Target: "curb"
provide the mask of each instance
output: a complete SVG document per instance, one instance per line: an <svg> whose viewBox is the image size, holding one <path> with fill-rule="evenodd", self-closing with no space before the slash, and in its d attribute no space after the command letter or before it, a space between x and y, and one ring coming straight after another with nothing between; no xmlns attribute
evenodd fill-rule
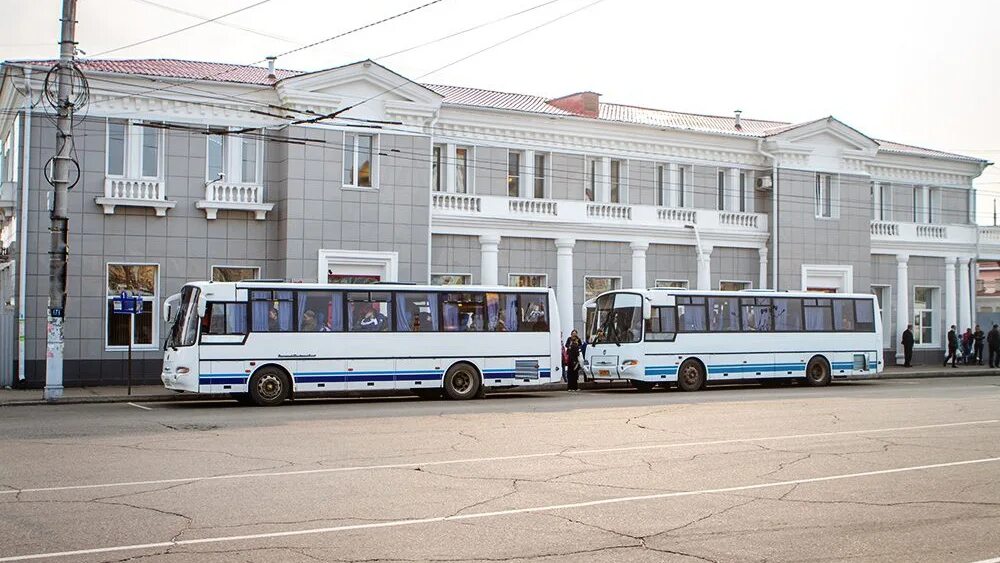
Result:
<svg viewBox="0 0 1000 563"><path fill-rule="evenodd" d="M130 395L96 396L63 398L53 401L47 401L43 399L36 399L5 401L0 400L0 408L20 406L126 403L209 401L231 400L230 394L188 394L175 392L171 393L148 395ZM973 373L961 369L954 371L912 372L896 372L889 374L883 373L872 379L857 379L848 381L876 381L881 380L978 377L983 376L1000 376L1000 369L988 370L977 370ZM309 398L348 398L371 397L391 397L410 396L410 393L392 390L380 392L337 392L310 394ZM566 383L554 383L525 388L515 387L493 390L490 394L528 392L532 393L565 391ZM599 384L580 381L581 390L600 389L612 387L628 387L624 381Z"/></svg>

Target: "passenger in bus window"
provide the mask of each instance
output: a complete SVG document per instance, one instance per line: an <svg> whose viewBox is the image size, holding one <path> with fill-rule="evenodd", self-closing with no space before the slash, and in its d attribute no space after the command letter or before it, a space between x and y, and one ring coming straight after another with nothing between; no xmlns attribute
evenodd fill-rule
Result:
<svg viewBox="0 0 1000 563"><path fill-rule="evenodd" d="M281 332L278 309L273 306L269 308L268 317L268 332Z"/></svg>
<svg viewBox="0 0 1000 563"><path fill-rule="evenodd" d="M370 332L383 331L387 320L386 316L379 312L374 305L365 305L367 309L359 322L359 327L361 331L368 331ZM357 307L361 307L360 303Z"/></svg>
<svg viewBox="0 0 1000 563"><path fill-rule="evenodd" d="M318 324L315 312L311 310L306 310L300 322L300 332L316 332L318 329Z"/></svg>

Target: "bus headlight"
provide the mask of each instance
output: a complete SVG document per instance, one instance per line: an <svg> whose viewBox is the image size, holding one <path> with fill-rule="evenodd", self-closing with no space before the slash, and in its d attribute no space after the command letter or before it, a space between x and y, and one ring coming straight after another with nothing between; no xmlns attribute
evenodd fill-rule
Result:
<svg viewBox="0 0 1000 563"><path fill-rule="evenodd" d="M186 367L179 367L176 369L176 373L180 375L188 374L190 371L190 369Z"/></svg>
<svg viewBox="0 0 1000 563"><path fill-rule="evenodd" d="M626 360L622 362L622 366L625 367L637 366L640 362L637 360Z"/></svg>

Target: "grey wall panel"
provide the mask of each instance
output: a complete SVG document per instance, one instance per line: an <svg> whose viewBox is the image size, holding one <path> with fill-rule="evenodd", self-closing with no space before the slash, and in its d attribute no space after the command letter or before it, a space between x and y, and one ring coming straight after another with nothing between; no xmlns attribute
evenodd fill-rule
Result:
<svg viewBox="0 0 1000 563"><path fill-rule="evenodd" d="M509 274L543 274L547 276L547 286L555 287L557 283L556 275L557 259L557 252L553 240L549 239L521 238L517 237L503 237L499 245L498 266L498 278L500 284L508 284Z"/></svg>
<svg viewBox="0 0 1000 563"><path fill-rule="evenodd" d="M585 160L584 156L559 153L551 153L551 161L550 180L552 199L584 200L585 169Z"/></svg>
<svg viewBox="0 0 1000 563"><path fill-rule="evenodd" d="M481 282L481 247L477 236L434 234L432 238L431 265L431 274L471 274L472 283L477 284Z"/></svg>
<svg viewBox="0 0 1000 563"><path fill-rule="evenodd" d="M734 281L749 282L751 288L759 288L759 254L756 249L748 248L714 247L711 257L711 289L715 290L720 288L720 281Z"/></svg>
<svg viewBox="0 0 1000 563"><path fill-rule="evenodd" d="M695 288L697 281L697 267L695 246L651 244L647 252L647 278L645 282L645 287L653 287L657 279L666 280L687 280L689 288Z"/></svg>

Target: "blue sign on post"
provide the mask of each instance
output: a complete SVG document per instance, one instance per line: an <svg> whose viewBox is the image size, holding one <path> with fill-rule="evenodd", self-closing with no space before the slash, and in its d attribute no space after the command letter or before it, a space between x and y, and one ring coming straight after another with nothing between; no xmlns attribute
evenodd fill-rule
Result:
<svg viewBox="0 0 1000 563"><path fill-rule="evenodd" d="M122 314L137 315L143 312L143 300L141 296L133 296L129 291L122 291L120 295L113 298L113 310L115 314ZM132 343L133 335L130 334L128 341L128 362L127 377L128 389L127 394L131 396L132 376ZM135 330L130 328L130 333ZM134 321L131 323L134 328Z"/></svg>

